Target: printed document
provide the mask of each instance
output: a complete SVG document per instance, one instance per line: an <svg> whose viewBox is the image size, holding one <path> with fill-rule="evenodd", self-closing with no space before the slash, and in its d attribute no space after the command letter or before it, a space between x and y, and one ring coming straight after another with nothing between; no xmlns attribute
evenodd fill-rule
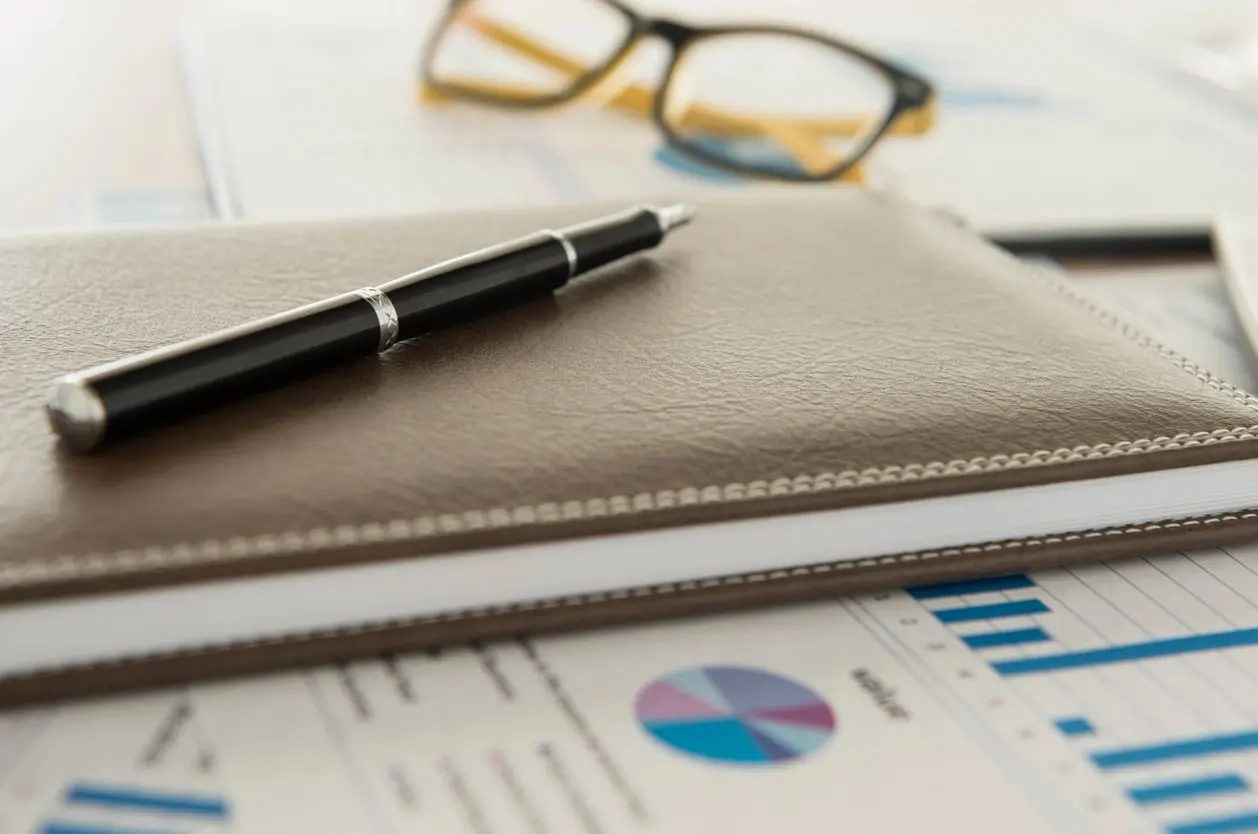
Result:
<svg viewBox="0 0 1258 834"><path fill-rule="evenodd" d="M0 830L10 834L361 832L804 832L1019 834L1195 834L1256 830L1258 818L1258 547L1239 547L930 586L749 613L484 645L438 653L380 657L308 671L0 714Z"/></svg>

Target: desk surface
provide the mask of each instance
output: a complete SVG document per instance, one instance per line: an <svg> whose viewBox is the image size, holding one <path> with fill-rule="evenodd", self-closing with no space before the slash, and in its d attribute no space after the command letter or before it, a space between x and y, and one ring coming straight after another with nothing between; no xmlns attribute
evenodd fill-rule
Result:
<svg viewBox="0 0 1258 834"><path fill-rule="evenodd" d="M159 0L23 0L7 5L0 31L0 72L7 80L0 94L0 181L0 229L87 223L93 215L92 202L101 195L201 189L203 185L195 135L187 111L172 34L182 3Z"/></svg>
<svg viewBox="0 0 1258 834"><path fill-rule="evenodd" d="M178 49L179 26L201 14L230 14L234 8L308 14L323 9L359 9L369 3L399 4L393 0L312 0L296 4L281 0L15 0L0 7L0 76L7 80L0 90L0 231L99 224L108 221L153 218L192 219L207 212L205 182Z"/></svg>

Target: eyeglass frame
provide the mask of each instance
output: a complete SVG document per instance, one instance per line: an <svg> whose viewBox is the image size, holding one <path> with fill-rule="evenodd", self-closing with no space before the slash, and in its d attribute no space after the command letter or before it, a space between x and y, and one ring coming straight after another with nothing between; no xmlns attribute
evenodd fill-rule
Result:
<svg viewBox="0 0 1258 834"><path fill-rule="evenodd" d="M420 67L421 82L441 95L510 109L535 111L561 106L576 100L607 78L643 40L657 36L670 48L668 63L652 93L652 120L671 147L717 168L756 178L800 182L831 182L855 168L899 119L925 110L935 101L936 87L921 75L844 40L804 28L787 25L747 24L696 26L670 18L643 17L620 0L594 0L622 14L630 25L623 41L601 65L591 68L561 92L529 98L501 97L442 82L432 68L437 47L463 7L476 0L449 0L446 11L424 45ZM767 170L712 153L676 134L665 117L668 90L679 68L686 49L705 39L747 34L779 35L812 41L847 54L883 75L890 83L893 99L880 125L867 134L862 145L832 168L820 173Z"/></svg>

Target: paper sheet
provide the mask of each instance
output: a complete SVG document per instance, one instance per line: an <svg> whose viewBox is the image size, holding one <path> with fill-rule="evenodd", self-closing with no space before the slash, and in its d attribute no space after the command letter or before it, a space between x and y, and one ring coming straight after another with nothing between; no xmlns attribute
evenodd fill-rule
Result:
<svg viewBox="0 0 1258 834"><path fill-rule="evenodd" d="M420 41L438 4L425 4L421 12L319 23L293 19L243 18L200 24L188 34L184 52L205 148L221 201L240 216L271 218L388 213L599 198L638 198L752 187L696 166L663 145L651 124L586 106L538 116L468 106L426 107L417 103L414 87ZM941 85L943 110L938 128L926 139L891 139L870 162L870 180L930 203L952 206L985 231L1205 225L1218 209L1254 205L1258 182L1258 124L1245 109L1202 98L1172 73L1092 33L1065 29L1031 12L950 14L845 3L795 2L775 3L775 17L839 32L916 66ZM692 0L669 5L670 13L702 19L764 18L758 4L714 4ZM657 78L662 53L647 51L628 77Z"/></svg>
<svg viewBox="0 0 1258 834"><path fill-rule="evenodd" d="M1258 814L1258 548L1221 549L848 598L779 610L483 646L437 654L392 656L298 673L0 715L0 832L43 834L165 832L679 832L706 831L1017 832L1193 834L1254 830Z"/></svg>
<svg viewBox="0 0 1258 834"><path fill-rule="evenodd" d="M1084 0L1069 0L1073 10L1127 37L1136 36L1151 44L1174 63L1219 90L1249 101L1258 111L1258 8L1249 0L1155 0L1133 4L1121 2L1097 3Z"/></svg>

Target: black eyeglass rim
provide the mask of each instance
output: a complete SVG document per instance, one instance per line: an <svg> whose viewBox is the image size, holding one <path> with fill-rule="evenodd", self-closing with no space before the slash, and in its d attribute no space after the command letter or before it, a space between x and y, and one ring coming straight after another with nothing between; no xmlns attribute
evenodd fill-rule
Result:
<svg viewBox="0 0 1258 834"><path fill-rule="evenodd" d="M756 178L800 182L825 182L835 180L859 164L902 114L924 107L933 95L933 89L928 81L915 74L844 41L824 34L788 25L736 24L692 29L682 41L673 43L672 57L654 96L653 120L674 148L709 165ZM819 172L771 170L753 165L745 165L727 157L711 153L675 133L665 116L670 90L686 49L704 40L726 36L758 34L780 35L808 40L837 50L860 61L883 75L890 83L893 98L877 126L867 132L860 145L830 168Z"/></svg>
<svg viewBox="0 0 1258 834"><path fill-rule="evenodd" d="M449 0L447 10L424 47L421 74L424 83L440 94L516 110L539 110L564 105L588 91L643 38L657 36L670 44L670 59L653 93L652 121L672 148L704 164L754 178L798 182L826 182L836 180L861 162L900 117L929 106L937 95L933 84L921 75L893 61L881 57L856 44L815 30L783 24L737 23L698 27L668 18L644 18L620 0L594 0L620 13L627 20L626 36L607 59L560 92L525 100L501 98L443 82L433 72L432 63L435 49L461 7L475 0ZM771 34L802 38L833 48L855 58L886 77L892 89L892 102L879 125L868 133L861 145L829 170L813 173L761 168L713 154L674 133L664 116L669 91L685 50L696 42L727 35Z"/></svg>

